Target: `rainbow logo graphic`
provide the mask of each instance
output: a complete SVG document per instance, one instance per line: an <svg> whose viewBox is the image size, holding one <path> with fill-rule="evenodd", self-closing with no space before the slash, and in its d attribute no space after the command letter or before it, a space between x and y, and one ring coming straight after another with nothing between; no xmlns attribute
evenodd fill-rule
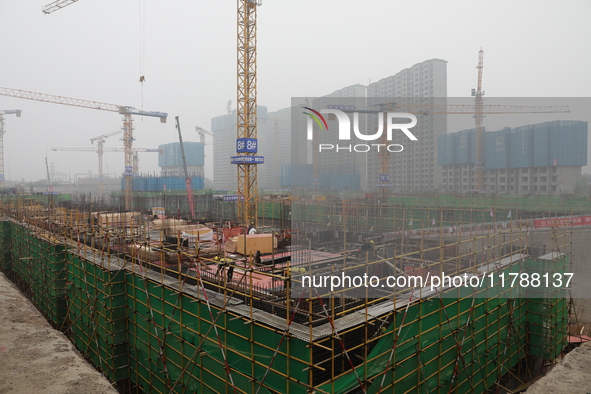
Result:
<svg viewBox="0 0 591 394"><path fill-rule="evenodd" d="M303 107L303 108L312 112L313 113L303 112L303 113L307 115L315 121L319 126L321 130L324 129L328 130L328 125L324 117L317 111L311 108L307 107Z"/></svg>

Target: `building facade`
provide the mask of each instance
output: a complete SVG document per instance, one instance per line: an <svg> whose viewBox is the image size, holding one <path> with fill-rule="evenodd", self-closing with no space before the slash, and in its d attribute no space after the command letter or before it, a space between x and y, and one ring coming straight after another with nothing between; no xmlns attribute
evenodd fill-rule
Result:
<svg viewBox="0 0 591 394"><path fill-rule="evenodd" d="M179 142L166 144L159 145L158 150L159 148L158 164L161 169L161 176L170 177L185 177L183 163L181 147ZM184 141L183 145L188 173L189 177L204 177L204 144L199 142L190 142Z"/></svg>
<svg viewBox="0 0 591 394"><path fill-rule="evenodd" d="M266 117L259 117L258 129L259 149L259 154L265 157L265 163L258 166L258 179L259 189L266 191L277 191L284 188L281 184L281 168L285 165L291 163L291 113L290 108L286 108L272 112L268 112Z"/></svg>
<svg viewBox="0 0 591 394"><path fill-rule="evenodd" d="M367 167L367 153L361 152L356 152L352 149L346 150L347 144L342 144L336 138L337 133L314 130L314 140L307 141L308 156L313 166L313 184L321 190L357 190L367 187L366 177ZM366 87L359 84L345 87L322 97L312 100L312 108L329 109L350 110L366 108ZM327 116L326 118L329 130L338 130L338 123L335 117ZM321 144L336 145L343 145L344 149L330 149L317 152ZM366 125L366 114L359 114L359 124ZM303 137L306 133L301 133Z"/></svg>
<svg viewBox="0 0 591 394"><path fill-rule="evenodd" d="M572 194L581 180L582 166L587 165L588 122L560 120L512 128L506 128L493 132L484 132L483 141L483 156L484 161L483 180L483 191L488 193L511 194L540 194L547 195ZM443 171L443 190L458 193L475 191L473 168L476 156L476 129L469 129L441 136L438 141L439 161Z"/></svg>

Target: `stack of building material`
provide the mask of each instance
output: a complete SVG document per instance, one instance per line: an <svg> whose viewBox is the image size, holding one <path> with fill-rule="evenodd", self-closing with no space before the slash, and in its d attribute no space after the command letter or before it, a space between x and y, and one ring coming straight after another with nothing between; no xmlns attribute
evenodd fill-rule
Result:
<svg viewBox="0 0 591 394"><path fill-rule="evenodd" d="M163 260L167 262L172 263L178 261L178 253L174 252L167 252L159 250L153 250L152 247L140 244L131 244L127 246L128 250L131 255L138 258L143 261L152 262L161 261Z"/></svg>
<svg viewBox="0 0 591 394"><path fill-rule="evenodd" d="M126 212L124 213L104 213L102 214L96 213L92 215L96 215L98 223L101 226L116 224L132 224L133 220L141 215L139 212Z"/></svg>
<svg viewBox="0 0 591 394"><path fill-rule="evenodd" d="M181 219L155 219L152 224L152 228L156 230L164 230L166 235L177 235L179 231L181 231L186 225L186 221Z"/></svg>
<svg viewBox="0 0 591 394"><path fill-rule="evenodd" d="M277 246L277 242L272 234L253 234L251 235L241 235L237 236L236 252L243 255L254 255L258 250L262 254L273 253L273 248Z"/></svg>
<svg viewBox="0 0 591 394"><path fill-rule="evenodd" d="M202 228L192 229L183 229L181 234L182 238L187 239L191 245L193 243L200 242L213 241L213 236L214 234L212 229L203 226Z"/></svg>
<svg viewBox="0 0 591 394"><path fill-rule="evenodd" d="M228 253L236 253L237 249L237 247L238 237L229 237L224 246L224 251Z"/></svg>

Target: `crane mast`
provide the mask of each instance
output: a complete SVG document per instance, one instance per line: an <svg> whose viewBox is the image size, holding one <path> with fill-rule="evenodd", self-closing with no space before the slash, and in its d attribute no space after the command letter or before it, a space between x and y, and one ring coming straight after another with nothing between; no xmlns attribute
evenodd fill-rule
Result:
<svg viewBox="0 0 591 394"><path fill-rule="evenodd" d="M238 41L237 80L237 137L236 148L237 156L233 156L231 162L237 165L238 203L238 216L244 225L258 224L258 192L257 165L265 160L260 156L256 156L257 150L257 97L256 54L256 7L261 5L260 1L248 0L238 0Z"/></svg>
<svg viewBox="0 0 591 394"><path fill-rule="evenodd" d="M101 135L90 139L92 145L97 140L97 149L99 165L98 170L99 192L99 196L101 199L104 197L103 174L103 145L105 142L105 138L121 133L121 130Z"/></svg>
<svg viewBox="0 0 591 394"><path fill-rule="evenodd" d="M483 55L482 47L479 52L479 57L477 69L478 69L478 79L476 91L472 90L472 95L475 96L474 114L476 130L476 161L474 165L475 185L475 189L478 191L482 191L483 185L483 170L484 168L482 146L483 148L483 131L482 127L483 119L483 97L484 93L482 90Z"/></svg>
<svg viewBox="0 0 591 394"><path fill-rule="evenodd" d="M191 215L191 219L195 219L195 209L193 197L192 192L191 178L189 175L187 167L185 154L180 125L179 117L177 116L175 117L176 123L176 127L178 131L180 147L181 151L186 187L188 201Z"/></svg>
<svg viewBox="0 0 591 394"><path fill-rule="evenodd" d="M125 152L125 170L123 174L125 181L125 210L131 210L133 201L132 197L133 193L132 176L133 178L133 122L132 115L158 117L162 123L166 123L167 113L155 111L144 111L132 107L105 103L95 101L85 100L21 90L17 89L5 88L0 87L0 95L65 105L119 113L123 115L123 137Z"/></svg>
<svg viewBox="0 0 591 394"><path fill-rule="evenodd" d="M22 112L21 110L0 110L0 187L4 187L5 178L4 165L4 136L5 132L4 115L10 114L14 114L18 117L20 117Z"/></svg>
<svg viewBox="0 0 591 394"><path fill-rule="evenodd" d="M48 163L48 159L46 156L45 158L46 174L47 178L47 182L48 192L51 193L53 192L51 183L50 178L50 173Z"/></svg>

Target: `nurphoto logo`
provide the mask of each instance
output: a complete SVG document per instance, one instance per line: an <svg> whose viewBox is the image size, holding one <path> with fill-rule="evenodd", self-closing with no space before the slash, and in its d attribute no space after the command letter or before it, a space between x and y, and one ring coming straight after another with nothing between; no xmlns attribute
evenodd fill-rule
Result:
<svg viewBox="0 0 591 394"><path fill-rule="evenodd" d="M393 132L398 130L402 132L412 141L418 141L417 137L409 130L417 125L417 119L415 115L408 113L386 112L377 112L378 120L378 128L376 132L372 134L365 134L360 131L359 124L359 112L353 110L353 133L356 138L362 141L375 141L382 138L385 129L387 141L392 141ZM313 140L314 136L314 122L318 125L319 129L329 131L328 124L323 114L331 114L335 116L338 122L338 141L351 141L351 120L349 114L341 110L331 108L318 111L308 107L303 107L310 112L302 112L308 116L307 123L307 140ZM318 152L329 151L333 151L364 152L386 150L393 153L398 152L402 152L404 148L401 144L368 143L358 144L332 144L322 143L318 145ZM405 118L411 121L407 123L398 123ZM384 113L386 120L386 125L384 128Z"/></svg>

